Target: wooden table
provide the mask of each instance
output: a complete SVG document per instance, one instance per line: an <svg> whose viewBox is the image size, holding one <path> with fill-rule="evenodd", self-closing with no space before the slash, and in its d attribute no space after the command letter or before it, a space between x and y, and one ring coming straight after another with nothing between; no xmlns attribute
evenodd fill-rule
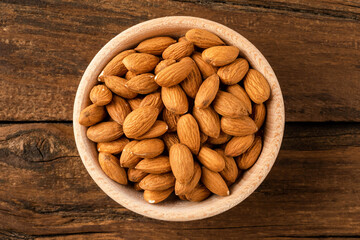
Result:
<svg viewBox="0 0 360 240"><path fill-rule="evenodd" d="M299 1L295 0L247 1L241 0L235 1L140 1L109 1L1 0L0 5L0 122L0 239L46 238L51 239L110 239L114 238L133 239L298 239L337 238L360 239L360 32L360 4L358 0ZM82 164L75 146L72 129L72 106L77 86L87 65L100 48L113 37L128 27L149 19L171 15L186 15L202 17L224 24L240 33L256 45L269 61L278 76L284 95L286 110L286 129L282 148L277 161L269 175L260 187L244 202L223 214L201 221L176 223L153 220L131 212L116 203L104 194L89 176Z"/></svg>

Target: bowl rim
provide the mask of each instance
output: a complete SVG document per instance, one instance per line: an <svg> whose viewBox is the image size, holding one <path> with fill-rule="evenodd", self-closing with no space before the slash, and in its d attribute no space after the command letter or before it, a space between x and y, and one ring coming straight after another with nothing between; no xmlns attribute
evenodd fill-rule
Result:
<svg viewBox="0 0 360 240"><path fill-rule="evenodd" d="M108 42L94 57L86 69L79 84L75 99L73 113L73 125L76 144L81 159L89 174L100 188L111 198L129 210L151 218L169 221L187 221L203 219L225 212L241 202L254 192L263 181L271 169L278 155L283 137L285 122L285 114L283 97L279 83L273 70L267 60L253 44L240 34L229 28L216 22L202 18L185 16L173 16L153 19L140 23L129 28L120 33ZM241 54L250 62L251 66L261 72L269 82L271 89L271 96L267 103L267 110L272 113L267 115L264 131L263 148L257 161L252 168L245 172L241 180L232 186L232 195L225 197L213 196L201 203L182 203L182 201L160 204L150 204L141 199L135 191L114 182L103 173L97 161L94 145L86 136L86 127L80 125L77 120L82 109L90 103L88 95L92 86L97 82L96 78L109 60L119 52L133 45L150 36L160 35L162 34L153 34L153 30L164 31L180 26L185 29L196 28L206 29L216 34L228 43L239 47ZM123 48L116 52L116 48ZM140 41L134 41L137 37Z"/></svg>

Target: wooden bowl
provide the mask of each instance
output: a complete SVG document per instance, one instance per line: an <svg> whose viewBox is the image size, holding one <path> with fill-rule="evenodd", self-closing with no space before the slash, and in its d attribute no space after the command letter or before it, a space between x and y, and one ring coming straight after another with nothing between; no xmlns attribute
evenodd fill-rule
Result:
<svg viewBox="0 0 360 240"><path fill-rule="evenodd" d="M221 213L237 205L253 193L266 177L274 163L278 154L282 140L284 129L284 104L281 90L276 76L268 62L258 49L240 34L225 26L215 22L199 18L191 17L177 16L175 17L167 17L150 20L136 25L122 32L106 44L94 57L84 73L78 88L74 105L73 122L76 144L82 161L90 175L101 189L109 196L117 202L128 209L142 215L157 219L171 221L187 221L207 218ZM230 187L231 195L226 197L221 197L214 195L202 202L191 202L172 199L159 204L149 204L143 198L143 194L127 186L123 186L113 181L104 174L99 165L97 158L96 145L86 137L86 127L79 125L78 121L81 110L90 104L89 95L90 90L97 82L97 77L105 66L115 55L124 50L135 47L142 40L156 36L167 35L178 37L184 35L186 31L193 28L202 28L214 33L224 40L227 44L237 46L240 50L240 54L250 62L251 66L261 72L269 82L271 89L271 98L266 102L267 110L267 115L265 126L263 149L259 158L252 168L244 173L246 174Z"/></svg>

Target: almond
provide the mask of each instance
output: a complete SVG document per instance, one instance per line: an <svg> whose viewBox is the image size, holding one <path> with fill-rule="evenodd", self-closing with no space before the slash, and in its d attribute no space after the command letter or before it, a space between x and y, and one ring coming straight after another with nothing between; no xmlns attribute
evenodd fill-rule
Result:
<svg viewBox="0 0 360 240"><path fill-rule="evenodd" d="M185 93L179 85L174 85L176 86L168 87L162 87L161 90L161 95L164 106L170 111L176 114L185 114L188 110L188 102L187 97Z"/></svg>
<svg viewBox="0 0 360 240"><path fill-rule="evenodd" d="M125 170L121 167L120 167L118 162L119 162L117 158L109 153L100 152L98 158L100 166L107 176L113 180L123 185L127 185L127 178Z"/></svg>
<svg viewBox="0 0 360 240"><path fill-rule="evenodd" d="M112 122L102 122L92 126L88 128L87 132L87 136L91 141L99 143L100 142L107 142L115 140L119 138L123 135L123 131L122 126L115 122L111 121Z"/></svg>
<svg viewBox="0 0 360 240"><path fill-rule="evenodd" d="M141 42L135 49L137 51L142 53L146 53L156 55L161 55L164 50L172 44L176 43L176 40L173 39L169 37L155 37L153 38L147 39Z"/></svg>
<svg viewBox="0 0 360 240"><path fill-rule="evenodd" d="M95 105L99 106L103 106L108 104L112 99L112 94L111 92L105 85L101 84L102 85L98 85L94 86L90 92L90 99Z"/></svg>
<svg viewBox="0 0 360 240"><path fill-rule="evenodd" d="M225 150L225 154L228 156L234 157L238 156L242 154L251 146L253 142L255 137L254 134L249 134L251 135L248 135L240 137L233 137L226 145Z"/></svg>
<svg viewBox="0 0 360 240"><path fill-rule="evenodd" d="M211 193L204 185L200 184L198 184L191 192L185 195L186 199L193 202L199 202L204 200L209 197Z"/></svg>
<svg viewBox="0 0 360 240"><path fill-rule="evenodd" d="M137 139L147 139L159 137L165 133L168 129L168 128L167 124L163 121L159 120L156 120L156 121L152 127L144 134L136 138Z"/></svg>
<svg viewBox="0 0 360 240"><path fill-rule="evenodd" d="M245 90L239 85L237 84L233 84L235 85L228 86L226 90L228 92L232 94L236 97L241 101L242 101L248 112L250 115L252 112L252 106L251 101Z"/></svg>
<svg viewBox="0 0 360 240"><path fill-rule="evenodd" d="M169 128L168 131L169 132L173 132L177 130L177 124L178 120L180 117L180 115L174 113L165 108L162 115L163 119L167 124Z"/></svg>
<svg viewBox="0 0 360 240"><path fill-rule="evenodd" d="M106 76L122 76L128 71L122 62L124 58L131 54L135 53L135 51L133 50L127 50L120 53L111 60L105 67L101 73L99 77L99 80L103 81L103 77Z"/></svg>
<svg viewBox="0 0 360 240"><path fill-rule="evenodd" d="M228 65L222 67L218 69L217 73L219 76L223 84L230 85L236 84L242 80L248 71L249 69L249 65L246 59L242 58L239 58L235 60L235 61Z"/></svg>
<svg viewBox="0 0 360 240"><path fill-rule="evenodd" d="M125 79L128 80L132 79L134 77L138 75L130 71L128 71L125 76Z"/></svg>
<svg viewBox="0 0 360 240"><path fill-rule="evenodd" d="M97 146L98 153L99 152L106 152L112 154L118 154L122 152L126 144L128 144L130 141L126 138L124 137L117 140L109 142L98 143Z"/></svg>
<svg viewBox="0 0 360 240"><path fill-rule="evenodd" d="M120 158L120 164L122 167L133 168L136 166L141 159L141 158L137 156L132 153L132 147L136 145L139 142L134 140L126 144L123 149Z"/></svg>
<svg viewBox="0 0 360 240"><path fill-rule="evenodd" d="M202 57L201 53L197 52L194 52L191 57L195 62L199 69L201 73L203 78L205 79L216 73L217 71L215 67L206 62L205 61Z"/></svg>
<svg viewBox="0 0 360 240"><path fill-rule="evenodd" d="M181 143L185 145L190 149L192 153L196 155L199 151L200 145L200 134L198 125L194 117L190 114L186 114L186 115L181 116L177 124L177 132L180 142Z"/></svg>
<svg viewBox="0 0 360 240"><path fill-rule="evenodd" d="M148 173L143 172L143 171L131 168L129 169L128 169L127 173L129 181L130 181L134 182L139 183L139 187L142 189L140 185L140 181L144 179L148 174Z"/></svg>
<svg viewBox="0 0 360 240"><path fill-rule="evenodd" d="M178 195L179 199L182 200L187 200L185 195Z"/></svg>
<svg viewBox="0 0 360 240"><path fill-rule="evenodd" d="M213 106L215 111L219 114L225 117L237 118L246 115L248 115L248 112L243 102L230 93L222 91L218 91L218 92L214 101L213 102Z"/></svg>
<svg viewBox="0 0 360 240"><path fill-rule="evenodd" d="M239 118L233 118L223 117L221 120L221 129L226 133L233 136L245 136L247 135L254 134L258 129L255 123L250 117L247 116L243 116Z"/></svg>
<svg viewBox="0 0 360 240"><path fill-rule="evenodd" d="M155 158L146 158L140 161L135 167L135 169L137 169L147 173L160 174L170 172L171 170L170 164L169 157L165 156L159 156Z"/></svg>
<svg viewBox="0 0 360 240"><path fill-rule="evenodd" d="M114 96L110 104L107 105L106 108L111 118L118 123L122 125L123 124L126 117L131 111L131 109L127 101L120 97L116 96Z"/></svg>
<svg viewBox="0 0 360 240"><path fill-rule="evenodd" d="M225 161L223 157L220 154L213 150L207 147L202 147L198 155L198 160L206 167L211 170L215 172L219 172L223 170L225 167Z"/></svg>
<svg viewBox="0 0 360 240"><path fill-rule="evenodd" d="M154 75L150 73L145 73L136 76L132 78L125 83L125 86L132 91L141 94L148 94L155 91L159 86L154 80L155 75Z"/></svg>
<svg viewBox="0 0 360 240"><path fill-rule="evenodd" d="M145 107L140 107L128 114L123 124L124 131L125 135L129 138L135 138L140 136L147 132L153 125L155 122L157 118L159 112L157 108L150 106L143 106Z"/></svg>
<svg viewBox="0 0 360 240"><path fill-rule="evenodd" d="M178 42L171 45L164 50L162 54L163 59L171 59L178 60L182 58L190 56L194 50L194 46L192 42L186 41L181 41L183 42Z"/></svg>
<svg viewBox="0 0 360 240"><path fill-rule="evenodd" d="M213 74L204 81L201 85L196 95L195 100L195 107L200 108L205 108L209 106L215 98L219 89L219 78L217 74Z"/></svg>
<svg viewBox="0 0 360 240"><path fill-rule="evenodd" d="M259 129L260 129L264 122L266 115L266 108L264 104L262 103L260 104L254 104L253 111L253 115L252 117L255 123L258 128Z"/></svg>
<svg viewBox="0 0 360 240"><path fill-rule="evenodd" d="M184 81L181 82L181 85L183 89L189 97L194 98L195 98L196 95L202 83L202 79L201 74L198 68L194 62L192 65L192 69L191 71Z"/></svg>
<svg viewBox="0 0 360 240"><path fill-rule="evenodd" d="M169 157L171 168L172 171L177 181L184 184L188 183L190 181L194 174L194 161L191 152L188 147L182 144L174 144L170 149L169 153Z"/></svg>
<svg viewBox="0 0 360 240"><path fill-rule="evenodd" d="M220 173L224 180L231 183L235 182L238 176L238 168L234 158L227 156L225 156L224 150L220 149L216 149L215 151L221 155L224 158L225 162L225 167Z"/></svg>
<svg viewBox="0 0 360 240"><path fill-rule="evenodd" d="M218 138L209 137L208 141L207 141L208 143L218 145L223 144L229 141L231 137L231 136L227 134L222 131L220 131L220 134Z"/></svg>
<svg viewBox="0 0 360 240"><path fill-rule="evenodd" d="M160 61L155 68L154 72L156 76L160 71L161 71L167 67L177 62L175 61L177 60L170 59L167 59Z"/></svg>
<svg viewBox="0 0 360 240"><path fill-rule="evenodd" d="M155 107L159 109L159 112L161 112L164 106L162 101L160 92L156 92L145 96L141 102L140 105L140 107L147 106L151 106Z"/></svg>
<svg viewBox="0 0 360 240"><path fill-rule="evenodd" d="M236 59L239 54L239 50L237 47L233 46L214 46L216 47L212 47L205 49L202 53L202 58L208 63L214 66L218 66L219 67L224 66L231 63Z"/></svg>
<svg viewBox="0 0 360 240"><path fill-rule="evenodd" d="M265 102L270 96L270 88L269 84L262 74L258 71L254 69L250 69L248 72L244 81L244 86L247 93L253 102L257 103L258 104Z"/></svg>
<svg viewBox="0 0 360 240"><path fill-rule="evenodd" d="M79 118L79 124L83 125L84 126L91 126L103 120L107 115L105 110L103 106L98 106L94 104L88 106L81 111Z"/></svg>
<svg viewBox="0 0 360 240"><path fill-rule="evenodd" d="M207 48L215 46L223 45L225 44L219 37L212 33L206 30L202 29L192 29L188 31L187 31L185 35L186 39L191 42L193 42L193 44L200 48Z"/></svg>
<svg viewBox="0 0 360 240"><path fill-rule="evenodd" d="M192 66L194 63L191 58L187 57L178 62L170 65L162 70L156 75L154 79L157 84L163 87L169 87L174 86L178 84L182 81L189 75L192 70Z"/></svg>
<svg viewBox="0 0 360 240"><path fill-rule="evenodd" d="M186 183L182 183L176 179L175 186L175 194L178 195L184 195L191 192L196 186L199 182L201 177L201 168L199 164L195 162L194 167L194 173L190 181ZM237 168L236 164L235 165Z"/></svg>
<svg viewBox="0 0 360 240"><path fill-rule="evenodd" d="M133 92L125 86L126 82L127 82L126 79L115 76L104 76L104 80L107 87L114 93L119 96L127 99L131 99L136 97L137 95L137 93Z"/></svg>
<svg viewBox="0 0 360 240"><path fill-rule="evenodd" d="M208 137L207 135L200 131L200 143L203 144L207 141Z"/></svg>
<svg viewBox="0 0 360 240"><path fill-rule="evenodd" d="M230 195L230 192L224 180L219 173L211 171L205 167L202 167L202 172L201 181L206 187L208 189L215 194L222 196L226 196Z"/></svg>
<svg viewBox="0 0 360 240"><path fill-rule="evenodd" d="M184 35L182 38L181 36L178 40L178 42L187 41L188 41Z"/></svg>
<svg viewBox="0 0 360 240"><path fill-rule="evenodd" d="M145 158L153 158L160 155L164 150L164 144L162 140L160 139L155 138L151 139L147 139L139 141L138 143L133 146L130 150L134 155Z"/></svg>
<svg viewBox="0 0 360 240"><path fill-rule="evenodd" d="M180 143L180 139L179 141L178 137L176 133L167 133L163 135L162 138L166 146L168 151L170 151L171 146L177 143Z"/></svg>
<svg viewBox="0 0 360 240"><path fill-rule="evenodd" d="M136 98L132 99L129 99L127 100L132 110L133 111L140 107L140 105L142 101L142 99L140 98Z"/></svg>
<svg viewBox="0 0 360 240"><path fill-rule="evenodd" d="M262 146L262 141L260 136L257 136L254 141L252 145L244 154L240 156L236 159L238 167L241 169L245 170L248 169L253 166L256 161L258 158L261 152Z"/></svg>
<svg viewBox="0 0 360 240"><path fill-rule="evenodd" d="M137 182L133 184L134 189L137 191L142 191L144 190L140 188L142 187L140 187L138 182Z"/></svg>
<svg viewBox="0 0 360 240"><path fill-rule="evenodd" d="M198 124L201 131L202 132L208 136L211 137L215 138L219 137L220 133L220 120L218 115L213 109L210 105L209 107L201 109L197 108L193 108L193 115L197 121Z"/></svg>
<svg viewBox="0 0 360 240"><path fill-rule="evenodd" d="M174 186L175 184L175 178L173 174L171 173L166 173L164 174L150 174L141 180L139 184L142 189L146 190L159 191L168 189Z"/></svg>
<svg viewBox="0 0 360 240"><path fill-rule="evenodd" d="M123 59L123 63L128 70L131 71L136 74L140 74L150 72L155 68L159 61L159 58L153 55L145 53L133 53Z"/></svg>
<svg viewBox="0 0 360 240"><path fill-rule="evenodd" d="M144 192L144 198L147 202L152 204L161 202L168 198L171 194L173 192L174 188L171 187L171 188L164 190L160 191L156 191L146 190Z"/></svg>

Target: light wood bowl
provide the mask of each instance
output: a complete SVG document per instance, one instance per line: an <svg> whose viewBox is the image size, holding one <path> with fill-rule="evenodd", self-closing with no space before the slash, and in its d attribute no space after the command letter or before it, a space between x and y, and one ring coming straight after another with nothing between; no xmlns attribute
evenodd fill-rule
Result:
<svg viewBox="0 0 360 240"><path fill-rule="evenodd" d="M73 124L76 143L82 161L90 175L100 188L115 201L130 210L145 216L157 219L171 221L187 221L207 218L224 212L240 203L250 195L263 181L272 167L277 157L283 137L284 127L284 104L281 90L274 72L268 62L258 49L240 34L225 26L215 22L199 18L182 16L167 17L150 20L136 25L122 32L106 44L94 57L84 73L78 88L74 105ZM167 35L178 37L184 35L186 31L193 28L202 28L214 33L224 40L227 44L237 46L240 50L240 54L250 62L251 66L261 72L269 82L271 89L271 98L266 102L267 110L267 118L265 124L264 140L262 152L255 165L242 176L230 189L232 195L225 197L221 197L214 195L202 202L192 202L177 200L168 200L159 204L150 204L143 200L142 192L138 192L130 187L121 185L113 181L105 175L98 164L96 146L86 136L86 127L79 125L78 121L81 110L90 104L89 95L90 90L97 82L97 77L105 66L115 55L124 50L135 47L138 43L145 39L156 36Z"/></svg>

